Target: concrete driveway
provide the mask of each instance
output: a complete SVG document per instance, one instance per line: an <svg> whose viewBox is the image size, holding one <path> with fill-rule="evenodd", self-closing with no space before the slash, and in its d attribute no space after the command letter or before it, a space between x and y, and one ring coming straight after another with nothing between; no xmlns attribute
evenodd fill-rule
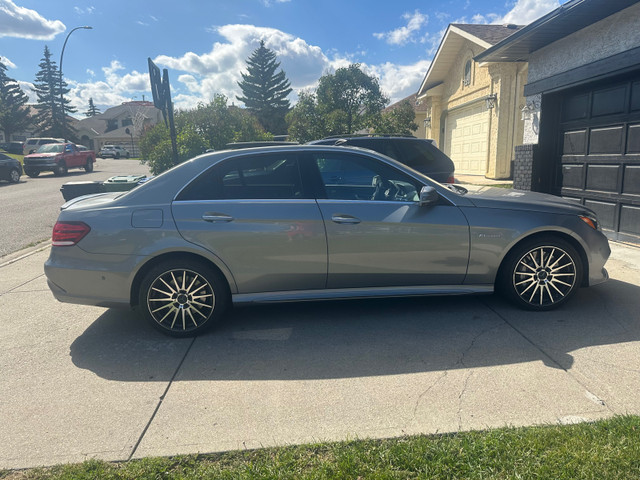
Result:
<svg viewBox="0 0 640 480"><path fill-rule="evenodd" d="M517 310L496 296L353 301L238 307L218 329L198 339L172 339L155 332L131 312L57 303L47 288L42 268L49 248L10 258L0 268L0 437L0 468L21 468L98 458L115 461L146 456L218 451L327 440L455 431L500 426L582 421L640 411L640 249L612 243L613 253L608 265L612 279L604 285L581 290L573 301L560 311L538 314Z"/></svg>

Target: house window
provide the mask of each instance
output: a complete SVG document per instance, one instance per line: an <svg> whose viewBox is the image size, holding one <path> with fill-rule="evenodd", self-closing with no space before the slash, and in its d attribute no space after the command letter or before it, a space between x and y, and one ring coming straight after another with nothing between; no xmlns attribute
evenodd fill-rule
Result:
<svg viewBox="0 0 640 480"><path fill-rule="evenodd" d="M122 120L122 127L133 125L133 122L131 118L126 118Z"/></svg>
<svg viewBox="0 0 640 480"><path fill-rule="evenodd" d="M465 64L464 70L463 85L468 87L471 83L471 60L468 60Z"/></svg>
<svg viewBox="0 0 640 480"><path fill-rule="evenodd" d="M118 129L118 121L115 119L111 119L107 120L107 125L106 132L109 132Z"/></svg>

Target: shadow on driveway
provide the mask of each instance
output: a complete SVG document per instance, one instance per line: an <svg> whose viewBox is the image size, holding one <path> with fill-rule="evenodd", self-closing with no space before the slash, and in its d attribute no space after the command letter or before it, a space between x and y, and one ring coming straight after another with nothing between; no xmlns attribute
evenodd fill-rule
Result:
<svg viewBox="0 0 640 480"><path fill-rule="evenodd" d="M196 339L174 339L160 334L145 323L133 311L110 309L98 318L70 347L73 364L103 378L120 381L169 381L167 362L178 366L184 354L188 354L175 380L292 380L364 377L504 365L540 361L551 367L569 369L574 361L569 352L586 347L640 340L640 287L611 279L607 284L580 290L568 305L556 311L540 313L519 310L495 296L386 299L359 301L340 301L265 305L235 308L217 328Z"/></svg>

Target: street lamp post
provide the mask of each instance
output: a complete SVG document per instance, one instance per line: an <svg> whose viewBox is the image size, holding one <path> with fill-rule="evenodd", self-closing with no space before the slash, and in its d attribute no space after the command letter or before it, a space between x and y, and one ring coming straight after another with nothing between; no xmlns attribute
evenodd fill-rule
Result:
<svg viewBox="0 0 640 480"><path fill-rule="evenodd" d="M64 106L63 87L62 89L63 81L63 72L62 67L64 51L68 40L70 35L75 31L79 29L92 29L92 26L80 26L72 29L67 35L65 39L61 53L59 65L60 85L60 95L62 115L62 132L64 135L66 128L66 118L64 110Z"/></svg>

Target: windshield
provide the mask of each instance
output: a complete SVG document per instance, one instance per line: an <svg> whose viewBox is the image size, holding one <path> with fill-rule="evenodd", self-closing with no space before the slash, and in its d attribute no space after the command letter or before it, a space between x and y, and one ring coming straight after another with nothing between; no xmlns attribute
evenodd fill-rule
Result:
<svg viewBox="0 0 640 480"><path fill-rule="evenodd" d="M37 153L58 153L63 152L64 148L64 144L45 144L40 147L37 151Z"/></svg>

